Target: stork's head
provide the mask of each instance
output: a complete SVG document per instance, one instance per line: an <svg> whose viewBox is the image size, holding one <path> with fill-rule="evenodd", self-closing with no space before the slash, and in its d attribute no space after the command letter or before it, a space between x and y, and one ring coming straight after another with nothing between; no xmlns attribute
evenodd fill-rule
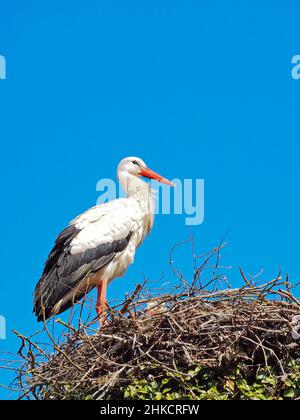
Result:
<svg viewBox="0 0 300 420"><path fill-rule="evenodd" d="M175 186L172 182L150 169L149 169L143 160L137 157L130 157L123 159L120 163L118 167L118 175L119 179L130 176L134 176L138 178L142 177L155 180L161 183L168 184L166 185Z"/></svg>

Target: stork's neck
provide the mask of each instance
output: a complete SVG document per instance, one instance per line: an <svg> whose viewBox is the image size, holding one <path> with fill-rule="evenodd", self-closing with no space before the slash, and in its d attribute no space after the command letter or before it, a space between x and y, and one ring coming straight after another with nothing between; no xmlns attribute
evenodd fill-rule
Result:
<svg viewBox="0 0 300 420"><path fill-rule="evenodd" d="M149 184L138 177L133 175L126 172L119 172L119 179L120 183L124 189L128 198L132 198L138 201L141 206L144 207L145 211L149 212L154 212L154 192L151 188Z"/></svg>
<svg viewBox="0 0 300 420"><path fill-rule="evenodd" d="M119 179L120 183L124 189L128 198L142 197L146 198L151 192L151 189L148 183L147 183L137 176L135 176L126 172L120 172L119 175Z"/></svg>
<svg viewBox="0 0 300 420"><path fill-rule="evenodd" d="M125 172L118 172L120 182L125 191L128 198L134 200L138 206L139 210L139 218L140 228L137 233L137 246L139 246L151 229L153 227L155 210L155 191L152 190L149 184L145 182L141 179L136 176L129 174Z"/></svg>

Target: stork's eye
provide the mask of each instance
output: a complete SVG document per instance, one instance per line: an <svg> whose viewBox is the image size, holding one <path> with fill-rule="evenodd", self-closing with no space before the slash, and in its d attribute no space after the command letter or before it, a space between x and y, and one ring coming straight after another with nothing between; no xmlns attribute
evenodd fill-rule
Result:
<svg viewBox="0 0 300 420"><path fill-rule="evenodd" d="M131 162L135 165L140 166L139 162L135 160L134 160Z"/></svg>

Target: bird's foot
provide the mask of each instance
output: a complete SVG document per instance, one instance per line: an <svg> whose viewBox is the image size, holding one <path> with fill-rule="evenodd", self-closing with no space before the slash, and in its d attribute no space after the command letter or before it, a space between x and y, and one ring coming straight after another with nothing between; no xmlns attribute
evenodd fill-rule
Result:
<svg viewBox="0 0 300 420"><path fill-rule="evenodd" d="M104 303L106 304L101 304L96 306L96 310L98 317L99 324L99 328L103 327L103 326L107 325L108 321L107 308L108 306L106 302Z"/></svg>

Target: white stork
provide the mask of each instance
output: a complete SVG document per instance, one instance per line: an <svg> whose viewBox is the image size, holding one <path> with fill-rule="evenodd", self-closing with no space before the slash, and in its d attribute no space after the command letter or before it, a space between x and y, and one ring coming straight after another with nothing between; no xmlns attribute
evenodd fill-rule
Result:
<svg viewBox="0 0 300 420"><path fill-rule="evenodd" d="M119 164L117 174L120 182L127 194L127 198L123 198L93 207L70 222L69 226L59 234L46 262L42 276L36 287L34 295L34 311L39 321L45 320L70 308L87 293L97 286L98 294L96 309L101 322L105 319L107 285L114 279L123 275L129 265L133 263L136 250L141 244L153 226L154 218L154 195L149 183L142 181L141 176L173 186L175 185L147 167L142 159L135 157L130 157L122 160Z"/></svg>

